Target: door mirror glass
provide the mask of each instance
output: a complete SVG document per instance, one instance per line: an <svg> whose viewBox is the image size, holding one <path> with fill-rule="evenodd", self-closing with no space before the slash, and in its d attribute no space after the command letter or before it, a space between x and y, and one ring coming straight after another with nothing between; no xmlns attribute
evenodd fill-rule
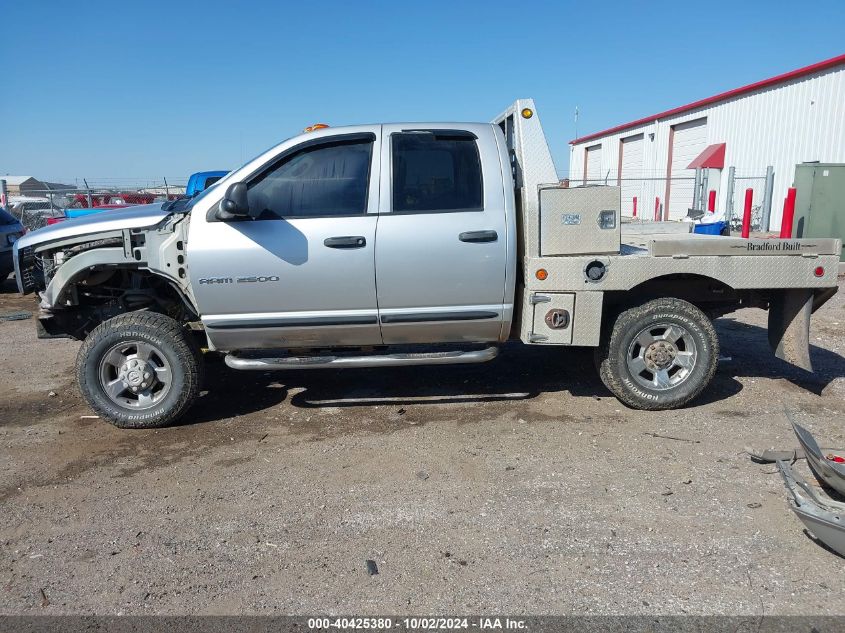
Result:
<svg viewBox="0 0 845 633"><path fill-rule="evenodd" d="M237 182L232 184L228 187L224 196L220 203L220 209L218 213L219 219L224 220L236 218L249 217L249 213L248 192L246 184L242 182Z"/></svg>

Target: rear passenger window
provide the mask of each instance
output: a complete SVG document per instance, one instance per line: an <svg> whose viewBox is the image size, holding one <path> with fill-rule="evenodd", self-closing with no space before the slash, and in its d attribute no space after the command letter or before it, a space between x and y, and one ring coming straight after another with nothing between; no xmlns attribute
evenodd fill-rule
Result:
<svg viewBox="0 0 845 633"><path fill-rule="evenodd" d="M392 134L392 192L394 212L421 212L478 211L483 210L482 193L482 175L478 149L475 136L468 133L454 132L410 132Z"/></svg>

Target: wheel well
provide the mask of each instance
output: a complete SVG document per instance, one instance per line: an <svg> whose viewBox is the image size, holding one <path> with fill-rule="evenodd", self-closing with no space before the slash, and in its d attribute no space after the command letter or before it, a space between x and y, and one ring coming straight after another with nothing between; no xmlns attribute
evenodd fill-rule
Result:
<svg viewBox="0 0 845 633"><path fill-rule="evenodd" d="M62 309L53 309L49 317L39 320L48 336L82 339L99 324L120 314L144 310L164 314L183 324L200 319L186 296L168 279L151 271L126 266L91 269L85 275L74 279L62 294L69 299Z"/></svg>
<svg viewBox="0 0 845 633"><path fill-rule="evenodd" d="M653 299L671 297L687 301L698 307L713 318L733 311L739 308L759 304L759 300L752 291L738 291L721 281L708 276L690 273L677 273L656 277L625 291L610 291L605 293L605 308L613 312L619 312L635 305L639 305Z"/></svg>

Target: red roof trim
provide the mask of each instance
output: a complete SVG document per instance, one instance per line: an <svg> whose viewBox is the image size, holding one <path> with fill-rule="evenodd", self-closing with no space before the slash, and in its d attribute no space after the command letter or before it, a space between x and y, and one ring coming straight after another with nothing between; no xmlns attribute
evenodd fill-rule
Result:
<svg viewBox="0 0 845 633"><path fill-rule="evenodd" d="M687 169L706 168L710 168L723 169L725 161L726 143L720 143L711 145L707 147L688 165Z"/></svg>
<svg viewBox="0 0 845 633"><path fill-rule="evenodd" d="M767 79L725 92L656 114L569 141L571 145L577 144L652 122L744 94L794 79L843 64L845 64L845 54Z"/></svg>

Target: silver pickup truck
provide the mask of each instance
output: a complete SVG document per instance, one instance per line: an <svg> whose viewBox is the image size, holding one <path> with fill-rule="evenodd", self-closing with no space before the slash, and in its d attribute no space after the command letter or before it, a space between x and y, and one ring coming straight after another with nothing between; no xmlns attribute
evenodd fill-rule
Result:
<svg viewBox="0 0 845 633"><path fill-rule="evenodd" d="M35 231L16 242L14 260L20 292L40 294L39 336L82 338L76 374L84 397L98 414L121 428L164 426L186 412L200 390L203 350L224 353L227 366L240 370L316 369L483 362L495 357L501 344L512 339L530 345L595 347L597 368L606 386L627 406L651 410L681 407L699 394L714 377L720 346L710 319L745 306L769 309L769 338L776 355L809 370L808 330L811 312L835 294L840 243L835 239L767 240L672 234L624 234L618 187L561 188L533 101L520 99L490 123L402 123L315 129L273 147L191 200L106 212Z"/></svg>

